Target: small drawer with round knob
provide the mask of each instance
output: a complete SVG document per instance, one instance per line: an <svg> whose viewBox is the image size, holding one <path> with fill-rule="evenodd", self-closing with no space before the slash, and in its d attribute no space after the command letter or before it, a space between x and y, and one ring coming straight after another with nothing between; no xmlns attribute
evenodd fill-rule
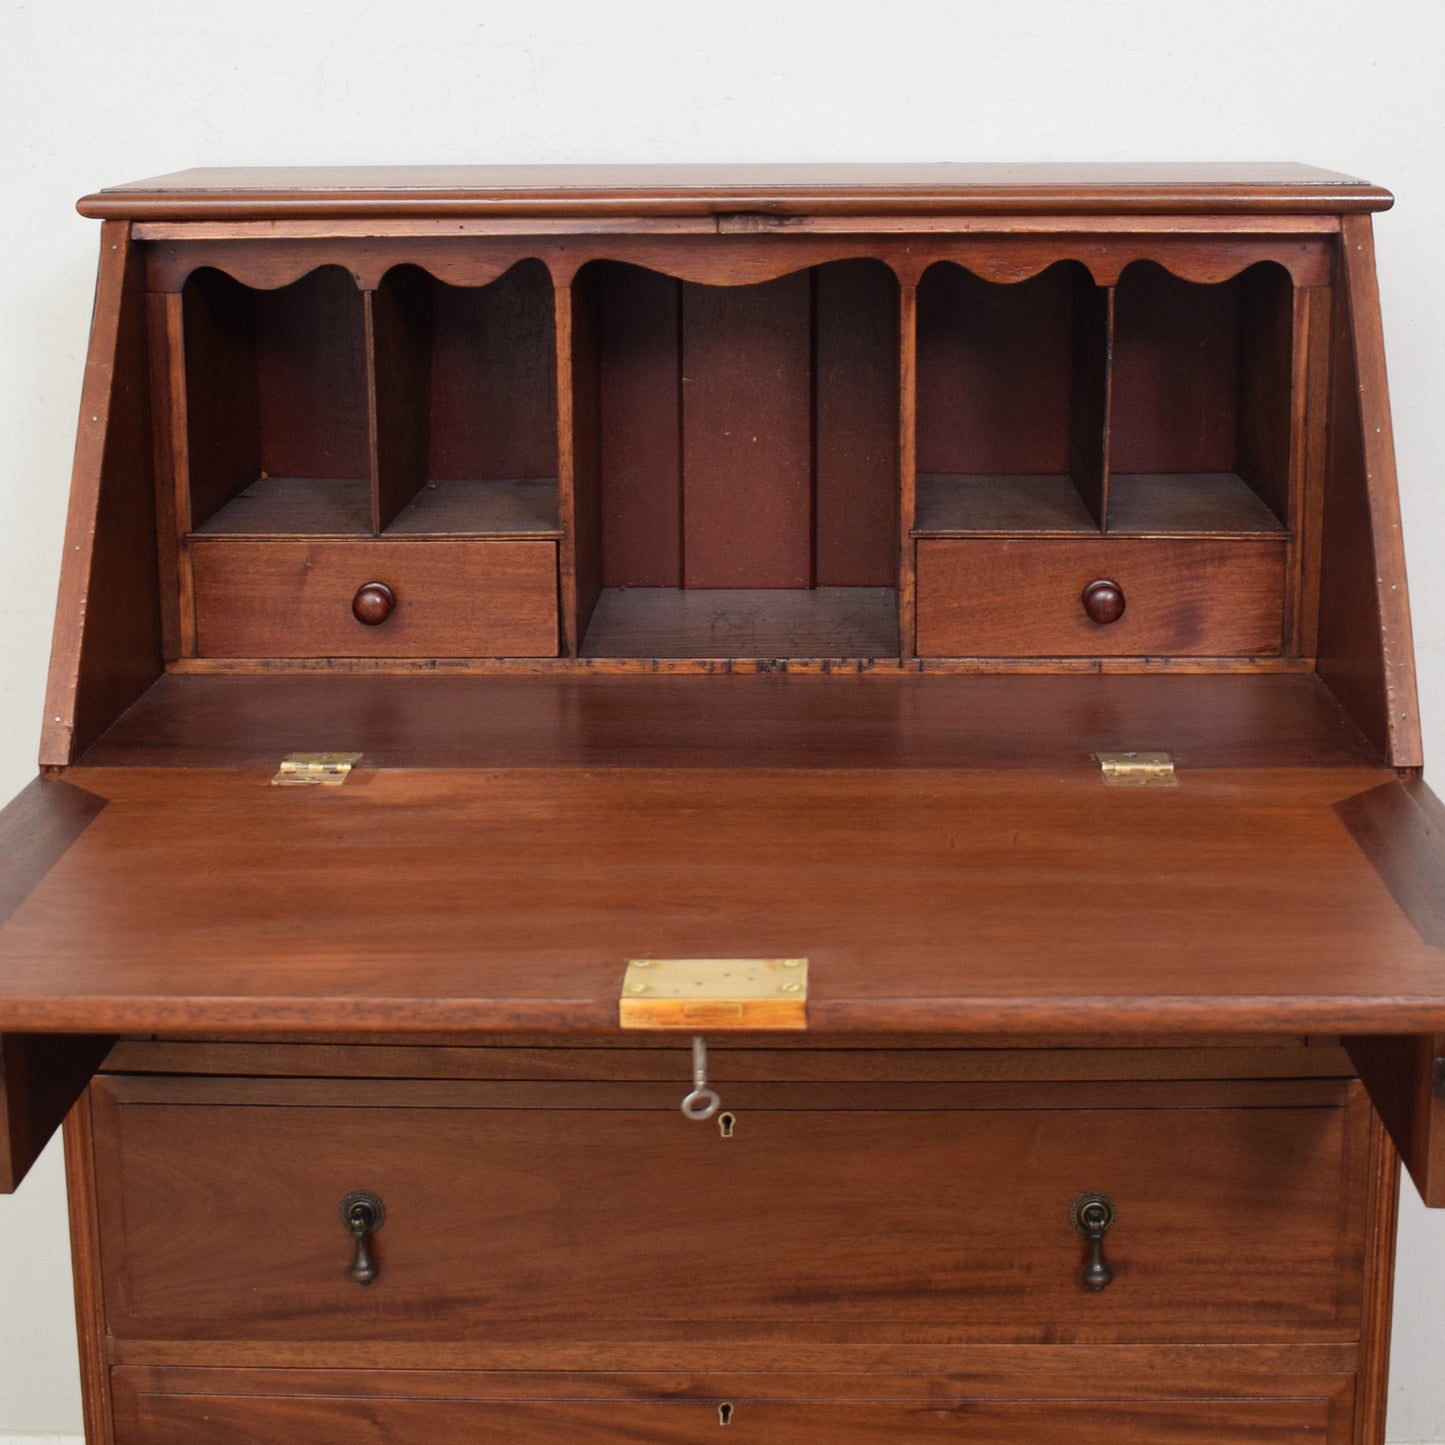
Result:
<svg viewBox="0 0 1445 1445"><path fill-rule="evenodd" d="M458 540L196 540L190 547L198 656L220 658L551 657L558 652L556 543L550 541Z"/></svg>
<svg viewBox="0 0 1445 1445"><path fill-rule="evenodd" d="M920 657L1279 657L1284 646L1285 542L1283 538L1152 538L1093 537L920 539L917 545L916 651Z"/></svg>

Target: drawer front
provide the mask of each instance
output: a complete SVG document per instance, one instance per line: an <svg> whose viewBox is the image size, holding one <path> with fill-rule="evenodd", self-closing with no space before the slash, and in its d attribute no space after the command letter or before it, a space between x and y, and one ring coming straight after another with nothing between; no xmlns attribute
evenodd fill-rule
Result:
<svg viewBox="0 0 1445 1445"><path fill-rule="evenodd" d="M352 541L195 542L191 550L198 655L217 658L416 657L549 657L558 654L557 547L550 541L428 541L415 543ZM385 583L396 600L390 615L376 626L358 622L352 611L357 592L368 583Z"/></svg>
<svg viewBox="0 0 1445 1445"><path fill-rule="evenodd" d="M924 657L1221 656L1276 656L1282 651L1286 545L1283 540L1182 540L1091 538L1006 540L927 540L917 543L917 653ZM1124 592L1124 612L1113 622L1097 623L1084 611L1083 594L1092 582L1112 580Z"/></svg>
<svg viewBox="0 0 1445 1445"><path fill-rule="evenodd" d="M547 1108L478 1107L489 1086L409 1085L429 1106L367 1106L396 1085L331 1082L335 1105L249 1103L246 1081L214 1081L233 1102L186 1102L187 1080L137 1080L130 1103L124 1077L95 1084L103 1274L111 1331L121 1337L293 1340L374 1339L693 1340L711 1330L758 1339L1070 1342L1348 1340L1358 1335L1363 1232L1355 1178L1368 1147L1367 1105L1357 1089L1348 1107L822 1110L775 1107L749 1107L731 1133L682 1119L671 1088L657 1087L657 1108L615 1107L593 1085L554 1085ZM1076 1199L1090 1190L1110 1195L1118 1214L1103 1247L1114 1280L1097 1293L1084 1286L1088 1246L1069 1218ZM352 1190L378 1195L387 1215L371 1242L380 1275L366 1288L348 1278L353 1248L337 1209ZM255 1099L275 1099L275 1081L255 1082Z"/></svg>
<svg viewBox="0 0 1445 1445"><path fill-rule="evenodd" d="M728 1401L512 1401L361 1396L230 1396L213 1383L216 1393L166 1394L129 1388L123 1369L118 1373L116 1445L250 1445L266 1440L295 1445L334 1445L341 1440L391 1445L471 1445L484 1440L516 1445L555 1445L570 1440L595 1445L718 1445L856 1445L909 1445L913 1442L967 1441L969 1445L1038 1445L1042 1440L1082 1445L1344 1445L1347 1436L1332 1430L1328 1400L1019 1401L791 1403ZM730 1433L718 1437L724 1420Z"/></svg>

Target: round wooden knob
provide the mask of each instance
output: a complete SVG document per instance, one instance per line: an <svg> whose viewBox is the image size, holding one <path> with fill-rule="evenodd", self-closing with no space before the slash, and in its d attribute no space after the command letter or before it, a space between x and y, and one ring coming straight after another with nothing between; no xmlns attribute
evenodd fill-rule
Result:
<svg viewBox="0 0 1445 1445"><path fill-rule="evenodd" d="M1113 580L1101 579L1090 583L1083 591L1082 601L1085 612L1094 623L1104 625L1115 622L1124 614L1126 602L1122 588Z"/></svg>
<svg viewBox="0 0 1445 1445"><path fill-rule="evenodd" d="M396 604L395 592L386 584L381 582L369 582L359 588L353 600L352 611L358 622L368 626L379 626L391 616Z"/></svg>

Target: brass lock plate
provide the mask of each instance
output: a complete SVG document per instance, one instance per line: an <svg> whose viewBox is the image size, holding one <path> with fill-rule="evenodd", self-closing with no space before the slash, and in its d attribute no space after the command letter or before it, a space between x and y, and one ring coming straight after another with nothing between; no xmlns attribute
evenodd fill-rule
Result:
<svg viewBox="0 0 1445 1445"><path fill-rule="evenodd" d="M619 1023L622 1028L671 1029L801 1030L807 1028L808 959L792 958L676 959L634 959L628 962L619 1002Z"/></svg>

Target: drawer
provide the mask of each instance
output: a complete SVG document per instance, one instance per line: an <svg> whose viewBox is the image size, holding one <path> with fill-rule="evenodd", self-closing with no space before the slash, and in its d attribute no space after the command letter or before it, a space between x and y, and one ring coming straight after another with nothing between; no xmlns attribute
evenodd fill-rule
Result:
<svg viewBox="0 0 1445 1445"><path fill-rule="evenodd" d="M135 1078L113 1075L93 1085L104 1286L111 1331L121 1337L293 1340L696 1340L710 1333L759 1340L1072 1342L1354 1340L1359 1329L1363 1225L1359 1191L1348 1186L1368 1152L1368 1105L1358 1086L1319 1083L1349 1104L1271 1107L1272 1084L1248 1085L1254 1107L948 1108L948 1090L919 1093L916 1108L796 1107L788 1085L732 1090L733 1134L680 1116L676 1086ZM1113 1281L1097 1293L1084 1286L1087 1242L1070 1221L1075 1200L1093 1190L1110 1196L1118 1215L1103 1244ZM387 1213L371 1242L379 1276L365 1288L348 1277L353 1245L337 1211L353 1190L375 1194ZM521 1089L541 1107L513 1107Z"/></svg>
<svg viewBox="0 0 1445 1445"><path fill-rule="evenodd" d="M1284 539L1071 538L1067 539L922 540L917 543L917 651L920 656L979 657L1163 656L1276 656L1282 651L1286 546ZM1125 608L1116 621L1093 622L1082 605L1085 588L1097 580L1112 580L1123 592Z"/></svg>
<svg viewBox="0 0 1445 1445"><path fill-rule="evenodd" d="M332 541L194 542L191 551L198 655L217 658L414 657L551 657L559 651L556 544L549 541L429 541ZM383 583L394 595L394 610L378 625L365 625L352 614L357 591L369 583Z"/></svg>
<svg viewBox="0 0 1445 1445"><path fill-rule="evenodd" d="M268 1439L292 1445L332 1445L340 1439L388 1445L470 1445L483 1440L532 1445L577 1441L593 1445L718 1445L894 1445L965 1440L971 1445L1038 1445L1043 1440L1088 1445L1344 1445L1349 1440L1348 1391L1335 1382L1332 1395L1307 1396L1303 1390L1328 1388L1319 1380L1261 1379L1233 1382L1255 1398L1202 1398L1199 1391L1170 1398L1157 1382L1143 1399L997 1399L965 1397L948 1381L870 1379L868 1387L897 1399L829 1399L838 1386L828 1375L797 1383L808 1391L803 1399L750 1398L761 1383L752 1376L741 1395L705 1398L693 1379L676 1393L639 1398L620 1394L638 1387L616 1377L583 1394L583 1381L552 1384L562 1398L520 1398L540 1389L513 1375L494 1382L478 1374L450 1380L435 1373L380 1374L118 1368L114 1375L116 1445L245 1445ZM1282 1394L1293 1385L1302 1391L1298 1398ZM514 1398L496 1398L510 1385Z"/></svg>

